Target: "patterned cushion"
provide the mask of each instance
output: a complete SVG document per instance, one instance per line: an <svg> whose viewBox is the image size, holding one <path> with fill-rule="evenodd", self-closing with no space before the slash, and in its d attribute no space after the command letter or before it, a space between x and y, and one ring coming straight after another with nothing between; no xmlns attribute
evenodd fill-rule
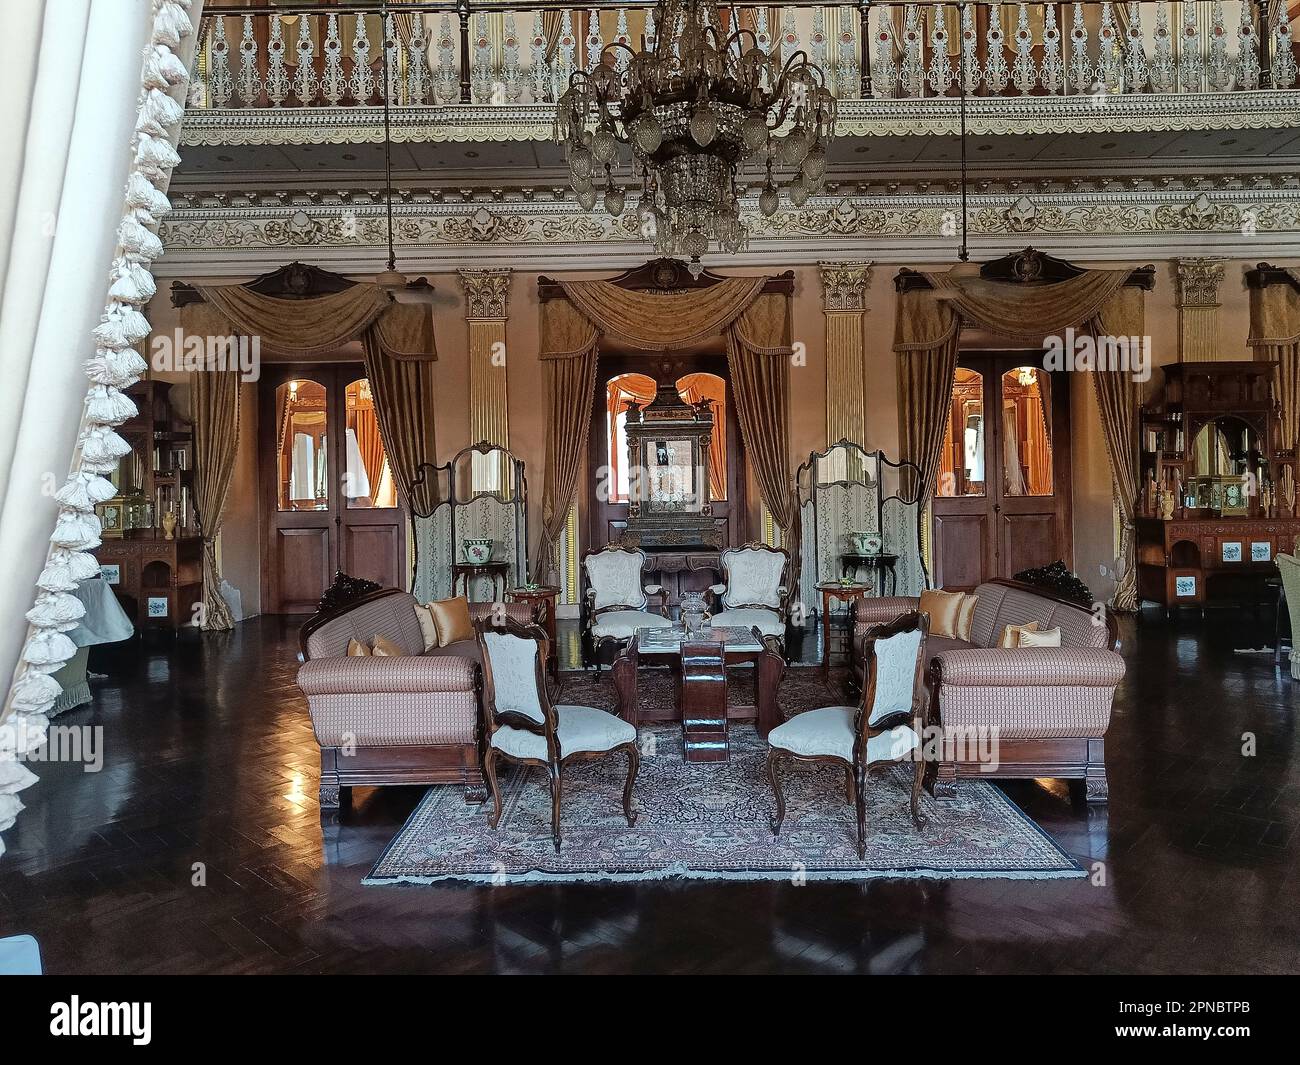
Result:
<svg viewBox="0 0 1300 1065"><path fill-rule="evenodd" d="M671 627L672 622L661 615L639 610L615 610L600 614L596 618L592 628L593 635L598 638L608 636L617 639L630 639L638 628L662 628Z"/></svg>
<svg viewBox="0 0 1300 1065"><path fill-rule="evenodd" d="M590 707L571 705L559 705L555 707L558 718L557 738L561 757L580 751L594 752L605 751L636 739L636 729L631 724L607 712ZM492 746L513 757L547 761L546 737L512 727L503 727L492 734Z"/></svg>
<svg viewBox="0 0 1300 1065"><path fill-rule="evenodd" d="M384 635L400 647L406 655L420 655L425 650L424 639L414 608L416 604L414 597L407 593L396 593L362 604L335 618L311 634L308 639L307 657L311 659L346 655L349 640L354 638L370 647L376 635Z"/></svg>
<svg viewBox="0 0 1300 1065"><path fill-rule="evenodd" d="M719 627L739 627L748 630L756 626L762 634L783 637L786 626L777 612L760 609L725 610L712 616L711 625Z"/></svg>
<svg viewBox="0 0 1300 1065"><path fill-rule="evenodd" d="M847 705L821 708L796 715L770 732L768 739L771 746L802 756L835 756L851 763L853 754L855 708ZM900 726L867 740L866 762L898 760L920 745L916 734L909 726Z"/></svg>
<svg viewBox="0 0 1300 1065"><path fill-rule="evenodd" d="M786 563L785 555L775 552L750 548L725 551L721 559L728 577L728 586L723 598L724 606L741 606L766 605L776 609L781 604L781 580Z"/></svg>
<svg viewBox="0 0 1300 1065"><path fill-rule="evenodd" d="M912 631L899 633L875 643L876 671L876 687L868 724L873 727L886 716L901 711L911 714L913 706L916 663L921 649L923 634L919 628Z"/></svg>
<svg viewBox="0 0 1300 1065"><path fill-rule="evenodd" d="M1109 639L1107 629L1088 608L1055 601L1026 590L997 584L982 584L976 590L979 600L976 605L971 630L970 641L980 647L995 647L1004 628L1009 625L1022 625L1035 620L1043 630L1058 626L1062 631L1062 646L1080 648L1107 648Z"/></svg>
<svg viewBox="0 0 1300 1065"><path fill-rule="evenodd" d="M851 762L854 738L853 727L855 708L847 706L834 706L811 710L796 715L770 731L768 741L771 746L802 756L832 755Z"/></svg>
<svg viewBox="0 0 1300 1065"><path fill-rule="evenodd" d="M538 690L537 673L537 654L539 646L535 640L500 632L485 632L483 636L493 684L497 712L514 711L535 721L545 721Z"/></svg>
<svg viewBox="0 0 1300 1065"><path fill-rule="evenodd" d="M642 569L644 557L640 551L606 550L587 557L584 561L590 593L594 595L594 608L599 610L615 606L624 606L640 610L646 603L646 594L642 585Z"/></svg>

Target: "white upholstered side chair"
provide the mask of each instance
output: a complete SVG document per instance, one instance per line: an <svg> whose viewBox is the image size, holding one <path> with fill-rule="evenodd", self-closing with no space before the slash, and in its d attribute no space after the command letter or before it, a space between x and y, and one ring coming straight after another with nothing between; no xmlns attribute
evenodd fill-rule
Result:
<svg viewBox="0 0 1300 1065"><path fill-rule="evenodd" d="M643 551L612 544L602 549L588 552L583 558L582 641L583 664L585 669L594 662L599 672L601 653L608 646L626 644L639 628L667 628L672 624L666 613L666 593L660 585L643 583L646 557ZM649 610L651 598L658 599L656 611Z"/></svg>
<svg viewBox="0 0 1300 1065"><path fill-rule="evenodd" d="M923 682L925 637L928 629L928 615L910 611L887 625L876 626L866 636L867 681L861 705L825 707L797 714L770 732L767 768L778 809L772 823L774 835L778 835L786 812L777 769L782 757L842 765L846 772L847 794L856 811L858 856L865 858L865 788L868 775L902 761L914 761L910 814L918 829L922 824L918 806L924 770L922 739L929 694Z"/></svg>
<svg viewBox="0 0 1300 1065"><path fill-rule="evenodd" d="M561 801L563 768L569 761L594 759L621 752L628 756L628 771L623 796L623 809L629 826L634 826L636 817L631 805L632 791L639 765L636 727L613 714L591 707L552 703L544 681L549 641L540 625L524 625L507 618L504 628L493 628L483 620L474 623L482 660L487 741L483 767L493 797L492 828L497 829L502 809L495 764L500 757L526 766L539 766L547 770L552 803L552 837L557 854L561 846Z"/></svg>
<svg viewBox="0 0 1300 1065"><path fill-rule="evenodd" d="M1297 645L1297 640L1300 636L1300 559L1290 553L1277 553L1274 560L1280 574L1291 625L1291 649L1289 655L1291 678L1300 679L1300 649ZM1275 661L1280 658L1280 646L1281 638L1280 632L1274 636L1278 646Z"/></svg>
<svg viewBox="0 0 1300 1065"><path fill-rule="evenodd" d="M788 590L785 584L790 558L785 550L758 543L750 543L742 547L725 550L721 555L724 582L710 587L714 602L722 608L712 613L711 625L739 627L748 630L756 627L764 635L774 636L785 642Z"/></svg>

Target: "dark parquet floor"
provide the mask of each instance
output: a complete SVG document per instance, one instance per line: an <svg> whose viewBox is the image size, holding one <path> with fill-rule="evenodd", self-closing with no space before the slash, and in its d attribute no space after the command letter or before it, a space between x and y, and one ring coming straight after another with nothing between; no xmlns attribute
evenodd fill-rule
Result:
<svg viewBox="0 0 1300 1065"><path fill-rule="evenodd" d="M1300 971L1300 907L1295 906L1300 790L1296 721L1300 687L1266 655L1233 654L1233 642L1245 640L1238 620L1167 622L1152 614L1121 628L1129 667L1107 742L1110 806L1087 810L1061 783L1012 783L1006 792L1095 875L1072 881L905 881L846 884L657 883L613 885L362 887L360 881L417 801L423 789L360 790L343 821L321 817L316 802L317 750L295 681L296 630L281 619L254 619L230 634L180 637L171 645L141 651L128 668L98 686L97 706L66 714L61 723L104 726L104 769L90 774L71 764L46 764L0 860L0 935L29 932L40 938L47 970L55 973L480 972L933 972L1124 973Z"/></svg>

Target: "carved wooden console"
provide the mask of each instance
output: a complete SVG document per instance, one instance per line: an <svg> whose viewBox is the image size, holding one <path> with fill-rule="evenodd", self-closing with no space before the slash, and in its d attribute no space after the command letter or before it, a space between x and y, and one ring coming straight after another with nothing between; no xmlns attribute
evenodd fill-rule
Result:
<svg viewBox="0 0 1300 1065"><path fill-rule="evenodd" d="M1224 517L1175 519L1141 518L1137 520L1138 589L1140 597L1169 607L1182 606L1202 607L1213 602L1259 601L1262 597L1262 580L1278 573L1273 560L1278 553L1293 553L1300 534L1300 518L1276 518Z"/></svg>

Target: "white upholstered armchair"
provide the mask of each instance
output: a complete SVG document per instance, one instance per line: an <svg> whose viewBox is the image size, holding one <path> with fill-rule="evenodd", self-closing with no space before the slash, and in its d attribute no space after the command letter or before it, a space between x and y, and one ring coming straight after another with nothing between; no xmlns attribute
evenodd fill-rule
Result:
<svg viewBox="0 0 1300 1065"><path fill-rule="evenodd" d="M777 807L772 823L773 833L778 836L786 811L778 773L779 762L786 758L838 765L845 770L848 799L856 811L858 856L864 859L866 818L865 788L868 776L900 762L912 761L911 815L918 829L924 823L918 808L924 773L924 728L929 694L922 681L925 660L923 652L928 628L928 615L910 611L889 624L874 627L866 636L867 680L858 706L829 706L796 714L768 734L769 751L767 767Z"/></svg>
<svg viewBox="0 0 1300 1065"><path fill-rule="evenodd" d="M711 625L739 627L748 630L756 627L764 635L774 636L784 641L786 630L788 589L786 583L789 561L789 554L781 549L751 542L743 547L726 550L721 555L724 582L711 587L714 606Z"/></svg>
<svg viewBox="0 0 1300 1065"><path fill-rule="evenodd" d="M641 628L662 628L672 626L666 612L666 594L662 586L643 584L646 557L643 551L611 544L600 550L587 552L583 560L582 633L583 668L595 663L598 670L603 651L624 645ZM657 600L654 611L650 609L652 599Z"/></svg>
<svg viewBox="0 0 1300 1065"><path fill-rule="evenodd" d="M494 629L481 620L474 626L482 660L487 740L483 766L494 802L490 823L496 830L502 810L496 763L501 758L528 766L539 766L547 771L552 803L552 839L557 854L562 846L560 813L563 769L569 761L599 758L621 752L628 757L628 772L623 794L624 813L630 828L637 818L632 808L632 792L639 763L635 727L618 716L593 707L553 704L545 685L544 670L548 650L546 633L537 625L522 625L510 618L503 628Z"/></svg>

